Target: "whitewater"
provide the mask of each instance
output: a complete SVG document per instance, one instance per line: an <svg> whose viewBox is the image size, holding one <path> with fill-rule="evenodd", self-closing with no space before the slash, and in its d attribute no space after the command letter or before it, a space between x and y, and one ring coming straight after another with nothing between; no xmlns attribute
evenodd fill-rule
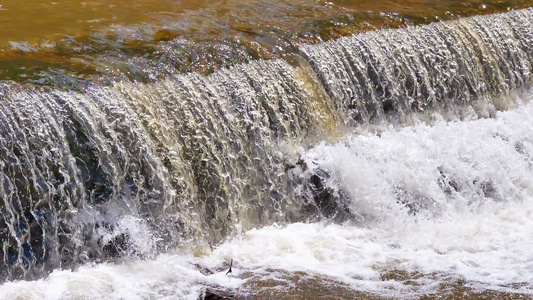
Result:
<svg viewBox="0 0 533 300"><path fill-rule="evenodd" d="M277 225L237 232L215 248L192 251L180 249L150 257L81 266L74 271L67 270L53 271L46 279L8 282L0 286L0 299L196 299L210 289L224 290L240 297L252 297L263 291L279 289L282 296L288 281L312 279L317 284L338 286L376 296L410 298L442 292L442 285L457 281L474 290L490 290L533 295L533 165L533 102L532 91L509 96L516 107L489 118L455 121L438 120L433 125L421 122L412 126L348 134L334 142L324 142L308 149L298 148L286 149L300 156L310 167L306 170L293 169L296 175L304 177L315 168L329 173L326 185L350 199L347 204L356 217L347 223L318 222ZM153 236L140 219L124 218L120 223L131 235L137 249L149 248ZM256 286L261 281L274 282L269 286ZM230 260L234 261L231 273L227 273ZM386 277L395 272L406 275Z"/></svg>

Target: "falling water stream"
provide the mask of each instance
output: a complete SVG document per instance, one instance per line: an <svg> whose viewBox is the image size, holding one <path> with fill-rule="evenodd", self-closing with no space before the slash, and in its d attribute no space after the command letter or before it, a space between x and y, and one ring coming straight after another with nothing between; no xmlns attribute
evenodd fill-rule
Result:
<svg viewBox="0 0 533 300"><path fill-rule="evenodd" d="M339 32L299 31L312 21L311 15L297 18L302 22L288 28L285 23L308 10L334 23L334 16L355 17L366 4L342 3L313 4L289 2L271 6L265 15L286 12L288 21L281 21L274 35L261 17L250 29L244 20L237 31L247 33L235 40L219 39L220 29L202 41L183 35L184 22L170 22L153 11L135 32L126 20L102 14L97 26L83 19L75 26L54 32L60 37L34 41L29 31L22 41L12 41L17 31L8 27L1 56L5 64L0 85L0 249L1 299L200 299L213 295L238 298L283 297L306 299L338 298L499 297L517 298L533 296L533 220L533 103L533 9L527 8L432 23L417 10L400 9L396 24L367 32L372 22L391 20L391 15L367 12L368 23L343 23ZM191 21L198 11L213 13L212 5L187 3L179 7L146 3L147 7L170 11ZM92 38L73 37L71 30L80 34L90 26ZM249 6L230 3L217 9L245 9ZM136 17L139 6L122 8ZM119 35L141 34L134 42ZM97 2L83 2L84 7L104 5Z"/></svg>

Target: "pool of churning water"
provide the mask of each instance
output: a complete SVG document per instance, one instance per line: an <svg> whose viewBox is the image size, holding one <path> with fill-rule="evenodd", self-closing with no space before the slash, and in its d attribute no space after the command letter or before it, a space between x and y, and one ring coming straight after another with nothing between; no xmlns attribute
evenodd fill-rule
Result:
<svg viewBox="0 0 533 300"><path fill-rule="evenodd" d="M291 298L308 299L369 297L374 298L416 298L420 297L489 298L493 297L526 298L533 296L533 257L530 250L533 246L533 189L532 166L533 140L530 133L533 128L531 93L515 96L524 103L509 111L498 113L494 118L456 122L438 121L431 126L423 124L397 130L384 130L380 135L368 134L349 135L335 143L324 143L309 149L292 149L311 165L330 171L329 185L342 189L348 196L350 209L359 215L357 220L342 225L325 222L276 225L236 233L213 249L177 250L147 258L83 266L74 271L58 270L41 280L6 282L0 288L1 299L196 299L207 292L240 298ZM120 224L132 233L134 243L140 248L150 243L151 234L141 220L128 219ZM398 201L397 193L400 188L411 203L411 209ZM453 190L445 192L439 184L450 184ZM232 273L227 273L232 259Z"/></svg>

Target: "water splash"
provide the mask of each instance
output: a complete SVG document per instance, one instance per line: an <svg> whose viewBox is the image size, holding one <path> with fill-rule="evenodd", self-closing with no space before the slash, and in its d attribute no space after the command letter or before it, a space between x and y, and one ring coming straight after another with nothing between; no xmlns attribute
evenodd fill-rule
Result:
<svg viewBox="0 0 533 300"><path fill-rule="evenodd" d="M190 74L174 76L149 84L122 81L110 87L94 86L79 92L24 88L14 85L3 88L0 104L0 206L3 273L8 278L36 278L52 270L124 255L142 256L188 246L192 248L212 247L241 227L245 230L270 224L319 219L324 216L337 220L358 220L372 214L373 206L361 212L346 204L357 196L327 185L334 178L328 169L313 168L313 163L301 159L296 149L341 136L355 124L407 125L418 119L435 119L438 114L450 119L494 115L495 111L523 101L507 96L511 91L529 88L532 82L532 13L532 9L393 31L378 31L319 45L299 47L302 57L294 54L283 60L259 61L218 71L208 76ZM394 193L416 199L405 204L416 213L429 202L415 196L409 188L401 187ZM502 196L494 182L481 181L471 185L489 195ZM443 185L455 190L451 172L445 166L440 169ZM122 220L142 220L141 233L132 231ZM149 241L138 240L143 234L152 237ZM436 206L448 203L441 197Z"/></svg>
<svg viewBox="0 0 533 300"><path fill-rule="evenodd" d="M329 171L329 186L342 189L349 194L351 212L366 218L357 223L339 225L329 222L295 223L285 226L275 225L241 232L206 255L194 256L189 253L162 254L153 259L128 260L121 264L98 264L81 266L77 271L56 270L45 280L9 282L0 286L0 299L75 299L84 297L116 299L169 298L198 299L206 289L229 291L239 297L263 298L268 297L357 297L356 291L361 291L372 297L417 299L423 296L469 297L482 290L490 298L513 296L525 298L533 296L532 240L533 216L533 139L531 135L533 106L531 102L515 110L497 113L494 118L461 122L438 122L433 127L423 124L380 135L352 135L345 141L337 143L323 143L309 149L301 149L302 158L311 166ZM491 181L494 193L488 193L481 183ZM457 293L449 295L457 281L462 283ZM234 262L232 274L226 275L231 258ZM126 227L131 228L139 221L128 222ZM531 100L533 93L522 95ZM446 177L440 172L444 167L447 171ZM407 203L420 204L408 207Z"/></svg>
<svg viewBox="0 0 533 300"><path fill-rule="evenodd" d="M113 88L89 88L82 94L73 92L14 90L7 91L2 102L1 131L2 182L1 187L3 227L3 258L11 277L18 277L30 270L49 270L69 264L72 259L81 263L105 256L106 240L101 233L102 228L112 232L121 216L132 215L149 221L153 234L163 247L198 238L212 245L231 232L234 223L239 222L248 227L296 218L297 210L291 208L291 183L285 170L287 161L277 145L298 143L313 127L305 124L321 124L304 104L312 102L297 81L290 66L284 62L275 60L246 65L219 72L207 77L195 74L172 77L154 84L117 83Z"/></svg>

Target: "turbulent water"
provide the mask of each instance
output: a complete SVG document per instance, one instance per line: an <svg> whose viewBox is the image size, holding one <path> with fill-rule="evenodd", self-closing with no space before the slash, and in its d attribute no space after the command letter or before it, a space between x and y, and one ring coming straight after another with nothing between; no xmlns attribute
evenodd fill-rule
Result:
<svg viewBox="0 0 533 300"><path fill-rule="evenodd" d="M166 299L185 298L196 299L205 287L223 287L238 292L240 296L268 295L278 286L281 290L277 297L289 292L284 289L301 281L317 286L326 285L342 286L376 295L410 297L437 292L447 292L438 285L460 278L477 290L489 289L533 295L532 240L533 189L532 170L533 140L531 136L533 105L527 104L516 110L498 114L492 119L452 123L438 122L433 126L421 125L385 133L380 137L373 135L349 135L345 141L333 144L324 143L307 150L299 149L302 158L311 165L330 170L328 185L342 188L349 196L351 209L366 216L355 224L297 223L286 226L271 226L241 233L222 244L209 254L198 256L181 253L159 255L156 259L130 261L120 264L107 264L84 266L75 271L55 271L45 280L5 283L0 292L2 298L43 299L91 299L103 297L110 299ZM413 275L387 280L385 274L395 270L403 270ZM145 229L138 220L130 219L123 224L141 231ZM136 244L146 244L147 233L134 235ZM303 291L301 298L318 298L329 294L308 294ZM354 293L335 294L330 291L329 296L352 298ZM230 259L234 259L233 273L226 275ZM532 100L532 93L520 96L523 101ZM404 202L412 203L412 207L405 207ZM306 274L294 277L299 272Z"/></svg>
<svg viewBox="0 0 533 300"><path fill-rule="evenodd" d="M442 286L461 280L466 288L533 294L533 258L530 254L533 189L533 156L531 88L533 81L533 9L395 30L380 30L316 45L300 45L283 60L258 61L218 71L208 76L193 73L168 77L153 83L118 82L109 87L91 86L80 92L3 84L0 105L0 177L2 264L0 269L7 280L44 279L4 283L0 289L2 298L55 299L101 298L130 299L190 297L195 299L209 287L242 296L267 295L288 282L339 287L348 298L361 291L384 297L448 292ZM231 258L234 262L233 273L225 274Z"/></svg>

